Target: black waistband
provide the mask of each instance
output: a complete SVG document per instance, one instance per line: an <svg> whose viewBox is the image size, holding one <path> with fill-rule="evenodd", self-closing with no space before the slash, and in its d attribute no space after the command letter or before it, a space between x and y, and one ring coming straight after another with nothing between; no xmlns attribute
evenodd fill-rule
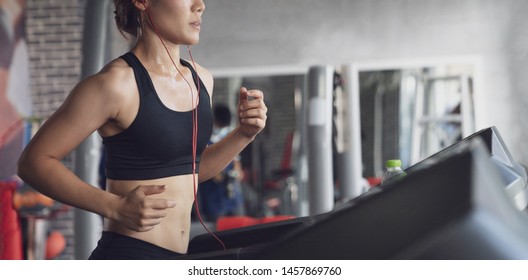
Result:
<svg viewBox="0 0 528 280"><path fill-rule="evenodd" d="M184 255L156 245L139 239L113 232L108 231L104 231L100 240L96 248L92 253L90 257L91 260L130 260L134 259L141 260L149 260L172 259Z"/></svg>

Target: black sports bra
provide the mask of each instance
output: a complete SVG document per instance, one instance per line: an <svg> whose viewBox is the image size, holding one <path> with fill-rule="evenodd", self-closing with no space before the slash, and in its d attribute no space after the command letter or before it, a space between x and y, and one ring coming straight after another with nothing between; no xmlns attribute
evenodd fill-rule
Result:
<svg viewBox="0 0 528 280"><path fill-rule="evenodd" d="M140 96L139 110L136 117L130 126L119 134L108 137L103 137L103 144L105 148L105 169L107 178L121 180L146 180L192 173L193 158L192 153L192 111L181 112L172 110L164 105L156 92L151 79L147 71L136 56L131 51L121 56L133 69ZM200 157L206 146L211 136L213 124L213 117L210 102L210 96L200 79L200 88L198 109L198 129L196 163L197 173L199 167ZM197 74L190 64L183 60L179 60L182 64L190 69L195 83Z"/></svg>

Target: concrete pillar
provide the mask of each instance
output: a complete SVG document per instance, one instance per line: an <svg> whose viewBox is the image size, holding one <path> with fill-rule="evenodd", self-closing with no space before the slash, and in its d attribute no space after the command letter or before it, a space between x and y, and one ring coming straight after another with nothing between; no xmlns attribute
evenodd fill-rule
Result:
<svg viewBox="0 0 528 280"><path fill-rule="evenodd" d="M343 126L341 132L343 136L343 147L338 161L340 165L339 170L340 185L343 193L342 197L344 201L352 199L358 196L364 191L362 188L362 161L361 138L360 103L358 73L352 65L344 65L341 69L341 76L343 88L343 96L342 103L344 107L342 118Z"/></svg>
<svg viewBox="0 0 528 280"><path fill-rule="evenodd" d="M83 40L83 59L81 69L81 76L84 78L97 72L103 67L106 50L109 4L109 0L91 0L86 2L84 21ZM74 213L75 251L75 259L87 259L94 248L95 248L102 231L102 218L95 214L79 209L75 209ZM94 186L98 186L98 169L101 156L101 141L99 136L94 132L75 150L75 163L74 172L84 181Z"/></svg>
<svg viewBox="0 0 528 280"><path fill-rule="evenodd" d="M308 78L308 97L307 120L307 138L308 166L309 214L314 215L324 213L333 209L334 201L333 166L332 161L332 99L334 68L331 66L314 66L309 69Z"/></svg>

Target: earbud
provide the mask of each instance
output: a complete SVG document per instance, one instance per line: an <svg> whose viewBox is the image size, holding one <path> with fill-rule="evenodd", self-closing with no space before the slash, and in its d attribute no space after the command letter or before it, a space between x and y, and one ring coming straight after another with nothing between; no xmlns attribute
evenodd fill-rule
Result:
<svg viewBox="0 0 528 280"><path fill-rule="evenodd" d="M139 3L143 5L143 9L141 10L146 10L146 0L137 0L138 2Z"/></svg>

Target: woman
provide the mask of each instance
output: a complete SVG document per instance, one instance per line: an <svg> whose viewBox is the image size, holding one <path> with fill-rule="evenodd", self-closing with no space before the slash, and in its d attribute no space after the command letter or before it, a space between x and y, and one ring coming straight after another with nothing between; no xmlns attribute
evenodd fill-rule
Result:
<svg viewBox="0 0 528 280"><path fill-rule="evenodd" d="M82 81L76 86L60 108L48 120L32 139L20 159L18 173L23 180L41 192L61 202L102 215L105 219L105 231L90 259L128 259L132 258L155 259L171 258L187 252L189 239L191 207L194 201L197 181L205 181L220 172L265 126L267 109L260 91L241 88L238 107L239 126L221 142L206 147L212 128L211 96L214 79L204 67L180 59L179 46L198 44L201 20L205 7L203 0L115 0L117 25L121 30L137 37L136 43L130 52L106 65L100 72ZM82 181L62 164L61 160L95 130L102 136L106 152L107 192L103 191Z"/></svg>

